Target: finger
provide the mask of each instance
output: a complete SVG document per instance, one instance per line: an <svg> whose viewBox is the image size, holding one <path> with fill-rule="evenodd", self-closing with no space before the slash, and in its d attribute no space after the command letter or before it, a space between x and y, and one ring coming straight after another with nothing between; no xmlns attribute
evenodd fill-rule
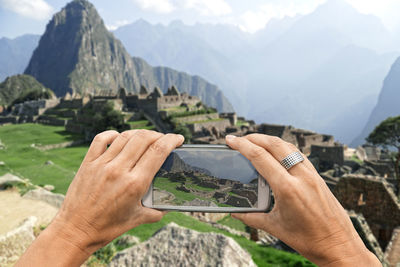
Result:
<svg viewBox="0 0 400 267"><path fill-rule="evenodd" d="M232 213L231 216L232 217L241 221L245 224L249 226L257 229L261 229L271 234L274 232L274 223L272 222L272 218L271 214L263 213Z"/></svg>
<svg viewBox="0 0 400 267"><path fill-rule="evenodd" d="M93 140L85 157L84 161L93 161L97 159L99 157L107 150L107 146L113 143L113 142L119 135L118 131L110 130L98 134L95 136Z"/></svg>
<svg viewBox="0 0 400 267"><path fill-rule="evenodd" d="M165 215L164 212L157 210L149 208L143 207L141 213L140 220L140 224L153 223L160 221L163 217ZM137 217L138 216L133 217L136 219Z"/></svg>
<svg viewBox="0 0 400 267"><path fill-rule="evenodd" d="M184 138L182 135L170 134L166 134L150 145L146 152L142 156L136 164L136 165L131 172L134 178L140 179L146 189L147 190L153 179L155 175L162 165L172 150L183 144Z"/></svg>
<svg viewBox="0 0 400 267"><path fill-rule="evenodd" d="M257 145L242 137L236 137L228 135L226 139L227 144L233 149L237 150L247 158L253 165L261 175L265 178L272 189L275 193L283 183L288 182L287 178L289 174L283 166L267 151L263 148Z"/></svg>
<svg viewBox="0 0 400 267"><path fill-rule="evenodd" d="M106 162L108 162L114 159L121 151L130 139L135 133L135 132L139 130L130 130L120 133L119 135L103 154L100 158Z"/></svg>
<svg viewBox="0 0 400 267"><path fill-rule="evenodd" d="M262 147L268 151L278 162L280 162L289 155L294 152L299 151L297 147L292 144L285 141L278 137L261 134L251 134L243 137L255 144ZM310 170L308 166L306 166L306 162L310 164L307 158L304 156L304 161L297 164L289 169L288 172L295 176L304 174Z"/></svg>
<svg viewBox="0 0 400 267"><path fill-rule="evenodd" d="M140 158L148 148L152 144L158 139L162 137L164 134L158 132L146 130L136 130L128 141L124 146L121 152L109 163L114 164L120 168L129 168L129 171L133 167Z"/></svg>

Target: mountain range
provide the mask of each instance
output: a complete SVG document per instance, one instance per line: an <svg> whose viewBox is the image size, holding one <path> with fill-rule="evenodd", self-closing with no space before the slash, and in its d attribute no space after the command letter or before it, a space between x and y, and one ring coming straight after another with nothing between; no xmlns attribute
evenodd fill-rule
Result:
<svg viewBox="0 0 400 267"><path fill-rule="evenodd" d="M14 75L23 73L29 61L33 51L37 45L40 38L41 37L38 35L27 34L13 39L5 38L6 37L0 38L0 82L4 80L6 77Z"/></svg>
<svg viewBox="0 0 400 267"><path fill-rule="evenodd" d="M307 15L271 20L266 27L253 35L243 32L231 25L222 25L202 24L186 25L179 21L173 21L169 25L151 24L141 19L131 24L119 28L114 33L122 42L130 53L143 58L153 64L167 65L177 69L199 74L219 86L232 103L238 113L256 121L293 125L335 135L339 141L350 143L360 132L373 108L382 86L382 82L399 53L393 37L386 29L377 17L360 13L343 0L329 0ZM352 112L348 117L343 114L348 111Z"/></svg>
<svg viewBox="0 0 400 267"><path fill-rule="evenodd" d="M358 136L353 140L352 145L355 146L364 143L365 138L370 134L379 123L389 117L400 116L400 56L392 66L390 71L384 80L383 87L380 93L377 103L374 108L365 126L359 136Z"/></svg>
<svg viewBox="0 0 400 267"><path fill-rule="evenodd" d="M38 47L34 51L25 72L34 77L45 86L52 89L59 96L63 96L68 92L85 93L116 92L120 87L124 87L129 92L138 92L141 85L145 85L151 90L158 85L165 92L170 86L174 85L183 92L198 96L206 105L215 107L220 111L233 111L232 106L217 86L208 82L199 76L193 76L164 67L152 67L143 59L136 57L131 57L118 39L106 29L103 21L94 6L86 0L74 0L66 5L60 12L56 13L48 24L45 33L41 36Z"/></svg>
<svg viewBox="0 0 400 267"><path fill-rule="evenodd" d="M357 137L366 124L371 124L372 113L381 91L383 82L393 63L399 55L400 45L377 17L360 13L343 0L328 0L310 14L271 20L265 28L254 34L243 32L236 26L224 24L202 24L186 25L180 21L174 21L167 25L149 23L142 19L117 29L112 34L105 30L103 22L94 8L86 7L90 12L68 16L67 7L53 18L42 38L51 48L40 44L34 55L26 72L32 74L46 86L52 88L49 84L62 84L62 93L55 90L58 95L78 87L89 91L96 87L111 87L124 86L135 92L141 83L149 87L159 86L164 90L173 83L180 89L201 97L205 103L225 111L232 110L231 102L238 114L260 122L286 124L334 135L340 142L358 144L364 140ZM57 53L56 46L48 37L57 33L58 39L68 38L68 33L83 40L61 48L67 54L77 53L83 56L76 60L72 56L65 60L74 67L72 72L64 71L68 66L58 66L63 70L47 77L55 81L48 81L41 76L53 71L51 64L39 71L33 64L45 65L58 56L46 57L47 48ZM70 29L77 23L84 34L71 30L55 21L69 17ZM111 55L120 61L116 63L98 62ZM27 43L23 50L28 54L33 51ZM75 84L68 82L75 75L84 79L74 78ZM385 99L379 101L378 106L385 106ZM75 1L70 4L77 3L85 5L86 1ZM110 77L98 74L103 72L111 73ZM118 76L121 71L130 75ZM115 65L121 69L113 73ZM152 65L169 66L165 67L152 67ZM4 68L7 72L13 68ZM121 41L116 40L113 34Z"/></svg>

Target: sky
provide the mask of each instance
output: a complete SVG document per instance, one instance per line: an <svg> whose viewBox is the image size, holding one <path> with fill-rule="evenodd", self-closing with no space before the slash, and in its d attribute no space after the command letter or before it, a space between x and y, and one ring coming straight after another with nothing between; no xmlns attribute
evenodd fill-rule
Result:
<svg viewBox="0 0 400 267"><path fill-rule="evenodd" d="M282 18L286 16L294 16L298 14L307 14L311 12L319 5L327 1L339 1L337 0L253 0L249 1L237 0L113 0L92 0L108 28L112 30L142 18L152 23L161 23L166 24L177 19L182 20L185 24L206 23L226 23L236 25L244 31L253 33L261 29L273 18ZM69 1L65 0L0 0L0 37L13 38L27 33L42 34L48 21L54 13L59 11ZM338 0L348 2L363 14L372 14L380 18L388 29L396 32L400 31L400 0Z"/></svg>

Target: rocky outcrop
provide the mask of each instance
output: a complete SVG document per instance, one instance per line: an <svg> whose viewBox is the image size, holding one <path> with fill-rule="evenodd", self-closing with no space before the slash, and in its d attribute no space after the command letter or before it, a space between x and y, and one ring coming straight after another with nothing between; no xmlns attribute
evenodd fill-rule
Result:
<svg viewBox="0 0 400 267"><path fill-rule="evenodd" d="M248 253L244 250L231 238L220 234L212 233L202 233L181 227L172 223L163 228L147 241L128 249L121 251L115 256L109 265L110 267L123 266L256 266Z"/></svg>
<svg viewBox="0 0 400 267"><path fill-rule="evenodd" d="M60 208L64 200L64 195L50 192L42 188L38 188L27 192L23 197L23 198L28 199L39 200L47 203L57 208Z"/></svg>
<svg viewBox="0 0 400 267"><path fill-rule="evenodd" d="M18 259L24 252L33 241L35 238L33 231L33 228L36 222L36 217L32 216L23 221L21 225L15 229L5 234L0 236L0 266L6 266L11 264L17 261Z"/></svg>
<svg viewBox="0 0 400 267"><path fill-rule="evenodd" d="M7 187L15 185L20 183L24 183L24 181L20 178L9 173L6 174L0 177L0 190L3 189L7 188Z"/></svg>

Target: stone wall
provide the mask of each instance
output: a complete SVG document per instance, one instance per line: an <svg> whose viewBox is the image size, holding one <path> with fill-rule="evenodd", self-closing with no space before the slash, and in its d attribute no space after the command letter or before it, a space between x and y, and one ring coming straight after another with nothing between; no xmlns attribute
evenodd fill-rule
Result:
<svg viewBox="0 0 400 267"><path fill-rule="evenodd" d="M229 119L232 126L236 125L238 120L237 115L237 114L233 112L231 113L220 113L220 118L224 118Z"/></svg>
<svg viewBox="0 0 400 267"><path fill-rule="evenodd" d="M400 227L397 227L393 232L391 240L389 243L385 252L385 258L387 262L388 262L390 266L399 266L400 264Z"/></svg>
<svg viewBox="0 0 400 267"><path fill-rule="evenodd" d="M384 178L358 175L349 175L341 178L335 188L334 193L341 204L347 209L363 214L374 235L378 240L381 247L384 250L391 238L393 230L400 225L400 204L395 194Z"/></svg>
<svg viewBox="0 0 400 267"><path fill-rule="evenodd" d="M225 119L221 119L223 120L213 121L208 121L206 122L189 124L187 125L190 131L193 133L201 131L203 128L207 129L211 129L215 128L217 132L218 131L221 132L221 131L225 131L226 127L230 126L230 124L229 120Z"/></svg>
<svg viewBox="0 0 400 267"><path fill-rule="evenodd" d="M311 145L311 152L309 157L312 158L318 158L319 162L319 167L322 169L332 169L334 164L343 165L344 163L344 150L343 146L329 146Z"/></svg>
<svg viewBox="0 0 400 267"><path fill-rule="evenodd" d="M381 262L384 261L385 256L376 238L373 234L370 228L363 215L362 214L358 214L353 211L348 211L348 214L351 220L353 225L367 248L376 255Z"/></svg>
<svg viewBox="0 0 400 267"><path fill-rule="evenodd" d="M372 168L376 171L379 176L387 178L395 178L394 164L393 163L391 160L385 160L373 161L365 160L364 162L366 166L368 166Z"/></svg>
<svg viewBox="0 0 400 267"><path fill-rule="evenodd" d="M80 109L90 100L87 98L80 98L78 99L69 99L71 100L61 99L61 100L58 106L58 108L62 109L66 108L71 109Z"/></svg>

